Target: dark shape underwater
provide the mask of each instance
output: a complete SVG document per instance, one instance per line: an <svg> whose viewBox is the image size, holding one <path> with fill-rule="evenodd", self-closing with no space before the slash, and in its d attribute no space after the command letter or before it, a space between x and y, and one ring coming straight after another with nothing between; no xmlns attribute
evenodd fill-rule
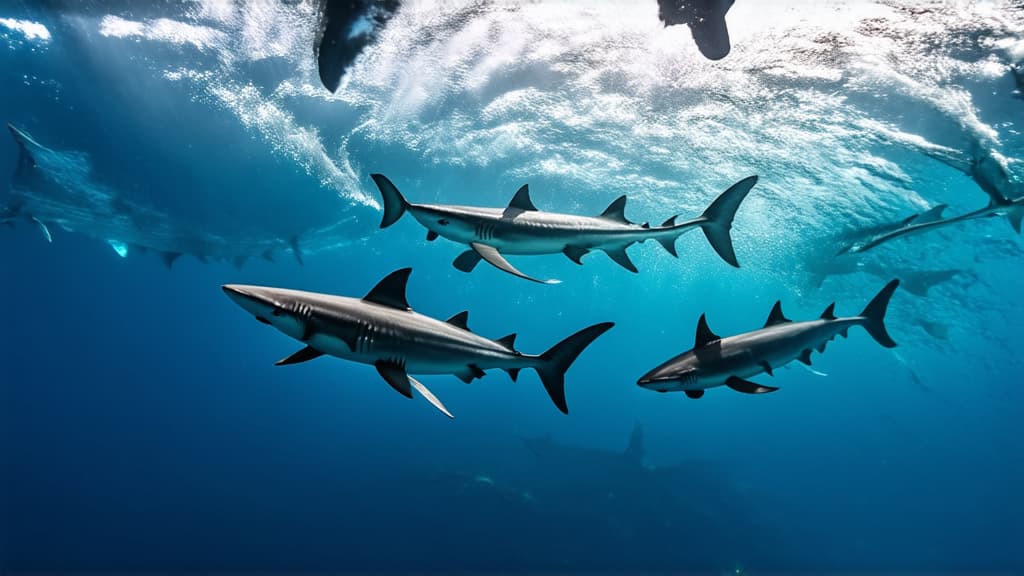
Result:
<svg viewBox="0 0 1024 576"><path fill-rule="evenodd" d="M725 16L735 0L658 0L659 8L659 18L668 26L683 24L689 26L694 40L703 55L712 60L719 60L727 56L731 48L729 35L725 20Z"/></svg>
<svg viewBox="0 0 1024 576"><path fill-rule="evenodd" d="M400 0L321 0L320 17L314 50L317 60L320 79L325 87L333 93L337 90L345 73L365 47L375 42L377 36L400 6Z"/></svg>

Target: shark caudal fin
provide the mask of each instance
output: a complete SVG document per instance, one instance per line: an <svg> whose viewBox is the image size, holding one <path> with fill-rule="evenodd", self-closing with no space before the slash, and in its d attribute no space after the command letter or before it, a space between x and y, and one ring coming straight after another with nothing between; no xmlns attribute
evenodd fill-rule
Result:
<svg viewBox="0 0 1024 576"><path fill-rule="evenodd" d="M754 175L739 181L726 190L706 209L701 218L701 227L710 244L723 260L735 267L739 266L734 250L730 233L731 227L738 207L758 180L758 176Z"/></svg>
<svg viewBox="0 0 1024 576"><path fill-rule="evenodd" d="M881 345L888 348L896 347L897 343L889 336L884 323L884 319L888 305L893 294L900 283L898 279L894 279L887 284L867 305L860 315L863 319L863 326L874 339Z"/></svg>
<svg viewBox="0 0 1024 576"><path fill-rule="evenodd" d="M538 362L534 367L550 397L560 411L567 414L568 410L566 402L564 386L564 374L582 352L588 346L598 337L615 325L611 322L605 322L588 327L568 337L537 357Z"/></svg>
<svg viewBox="0 0 1024 576"><path fill-rule="evenodd" d="M370 174L381 193L384 206L384 214L379 228L387 228L399 220L404 214L409 204L390 180L382 174Z"/></svg>

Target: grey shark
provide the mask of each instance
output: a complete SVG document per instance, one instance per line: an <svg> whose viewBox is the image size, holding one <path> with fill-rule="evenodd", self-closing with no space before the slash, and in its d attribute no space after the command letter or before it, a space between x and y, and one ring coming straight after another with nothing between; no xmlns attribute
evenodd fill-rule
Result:
<svg viewBox="0 0 1024 576"><path fill-rule="evenodd" d="M481 259L506 272L531 281L552 284L560 281L538 279L521 272L505 259L506 254L533 255L563 253L575 263L582 264L581 258L593 250L603 250L614 261L631 272L638 272L625 249L635 243L654 239L674 256L678 256L674 243L681 234L700 227L711 245L724 261L738 267L730 232L737 208L758 180L756 175L739 181L724 192L698 217L680 223L675 215L659 226L641 225L630 222L624 215L626 196L620 196L599 216L591 217L539 211L531 200L528 185L523 185L505 209L433 204L415 204L408 202L390 180L381 174L371 174L383 197L384 211L381 228L393 226L407 211L428 230L427 240L432 241L440 236L471 247L455 259L454 266L464 272L471 272Z"/></svg>
<svg viewBox="0 0 1024 576"><path fill-rule="evenodd" d="M276 365L288 365L312 360L325 354L375 366L381 377L398 392L410 399L414 388L444 414L454 417L427 388L410 374L453 374L467 383L484 376L486 370L497 368L507 371L514 382L523 368L532 368L537 372L547 392L559 410L568 414L564 388L564 373L588 345L615 324L608 322L593 325L570 336L541 355L524 354L514 349L515 333L493 341L470 331L467 324L468 312L461 312L444 321L413 312L406 299L406 286L412 268L404 268L387 275L362 299L259 286L226 285L222 288L230 298L260 321L305 344L304 348L279 361Z"/></svg>
<svg viewBox="0 0 1024 576"><path fill-rule="evenodd" d="M762 329L723 338L712 332L708 326L705 315L701 316L698 323L694 348L663 363L640 378L637 385L660 392L682 391L690 398L702 398L706 389L723 385L746 394L760 394L774 391L778 388L755 383L747 379L762 373L773 376L773 370L796 360L810 366L812 350L823 352L827 344L838 335L845 336L851 326L862 326L881 345L888 348L897 346L885 328L884 318L890 299L899 284L899 280L892 280L876 295L858 316L838 318L834 313L835 303L829 305L818 320L794 322L785 317L778 300Z"/></svg>

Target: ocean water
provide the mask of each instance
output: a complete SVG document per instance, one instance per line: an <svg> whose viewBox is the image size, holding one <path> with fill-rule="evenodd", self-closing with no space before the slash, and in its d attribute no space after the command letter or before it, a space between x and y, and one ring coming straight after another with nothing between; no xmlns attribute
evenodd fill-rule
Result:
<svg viewBox="0 0 1024 576"><path fill-rule="evenodd" d="M0 228L2 370L0 378L0 572L261 571L472 573L1023 573L1022 345L1024 239L999 215L901 237L864 253L836 253L940 202L952 216L987 206L986 185L1011 198L1024 196L1024 101L1014 71L1024 64L1024 6L1017 0L987 2L739 0L727 15L733 50L718 62L700 56L685 26L662 26L656 2L406 2L331 94L319 83L313 51L318 9L313 2L80 2L9 0L0 4L0 117L33 138L45 182L12 178L0 197L13 226ZM608 320L617 325L586 349L565 376L569 415L557 411L532 370L513 382L498 369L468 385L449 375L420 377L457 417L449 421L421 398L401 398L368 366L326 357L296 366L274 367L299 344L251 317L223 295L221 284L245 283L360 297L388 272L412 266L407 298L415 311L441 319L469 309L469 327L488 338L517 332L517 349L536 354L584 326ZM740 268L727 266L696 230L678 239L678 260L652 241L628 249L638 275L595 252L578 266L562 255L508 257L527 274L563 280L555 287L526 282L483 263L468 275L450 265L464 247L443 239L432 242L410 216L381 231L381 202L370 173L387 174L411 201L504 207L524 182L539 209L594 216L625 193L627 218L640 222L697 216L723 189L751 174L760 179L738 211L732 231ZM798 362L752 379L781 389L755 397L719 386L698 400L642 389L635 381L655 365L692 347L700 314L722 336L760 328L776 300L793 320L815 319L833 301L839 315L854 315L892 278L902 279L885 321L899 347L885 350L857 327L805 367ZM0 174L16 175L20 146L0 137Z"/></svg>

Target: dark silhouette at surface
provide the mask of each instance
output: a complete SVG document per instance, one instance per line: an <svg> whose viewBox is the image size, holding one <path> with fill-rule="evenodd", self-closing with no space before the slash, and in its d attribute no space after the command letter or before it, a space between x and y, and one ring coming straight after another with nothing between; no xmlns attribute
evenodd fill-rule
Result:
<svg viewBox="0 0 1024 576"><path fill-rule="evenodd" d="M690 29L698 48L705 57L712 60L719 60L728 55L731 47L725 16L735 0L658 0L659 8L659 18L668 26L686 24Z"/></svg>
<svg viewBox="0 0 1024 576"><path fill-rule="evenodd" d="M321 0L320 19L318 33L314 48L317 59L320 79L325 87L333 93L337 90L344 74L365 47L375 41L378 34L398 9L401 0Z"/></svg>

